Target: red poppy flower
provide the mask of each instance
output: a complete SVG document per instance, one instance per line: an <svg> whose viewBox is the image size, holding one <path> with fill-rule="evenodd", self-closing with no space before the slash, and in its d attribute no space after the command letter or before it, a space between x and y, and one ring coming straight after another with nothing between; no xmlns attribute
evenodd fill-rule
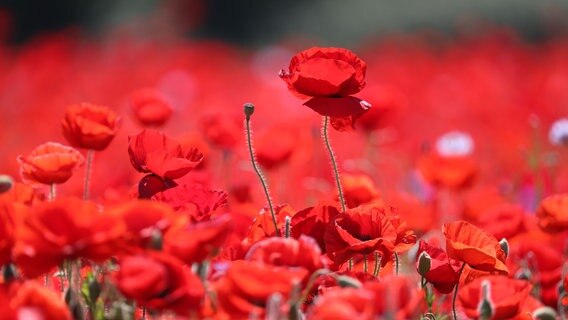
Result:
<svg viewBox="0 0 568 320"><path fill-rule="evenodd" d="M10 190L2 194L0 198L6 199L7 201L24 205L28 206L34 204L32 203L40 202L45 200L45 195L29 185L19 182L15 182Z"/></svg>
<svg viewBox="0 0 568 320"><path fill-rule="evenodd" d="M483 271L496 272L503 274L508 274L508 269L504 262L505 260L505 254L497 239L493 236L465 221L458 221L450 223L443 224L443 233L446 239L446 249L449 257L456 260L464 262L474 269Z"/></svg>
<svg viewBox="0 0 568 320"><path fill-rule="evenodd" d="M45 288L38 283L33 281L27 281L23 283L15 283L10 286L11 297L10 306L18 316L14 318L1 318L4 319L31 319L54 320L69 320L73 319L68 307L63 300L58 297L56 293L51 290ZM1 315L6 315L7 310L3 309Z"/></svg>
<svg viewBox="0 0 568 320"><path fill-rule="evenodd" d="M307 319L336 320L350 320L354 319L369 320L375 319L374 304L374 295L369 291L357 288L335 288L326 291L313 305L309 310L307 314Z"/></svg>
<svg viewBox="0 0 568 320"><path fill-rule="evenodd" d="M285 299L289 297L295 285L302 281L308 274L304 268L291 268L277 267L252 261L233 261L224 276L213 285L217 290L218 301L222 312L234 319L247 318L253 314L263 317L265 312L266 302L271 295L278 293Z"/></svg>
<svg viewBox="0 0 568 320"><path fill-rule="evenodd" d="M44 202L30 208L29 212L24 215L23 221L16 231L16 243L14 249L15 262L27 277L33 277L38 276L61 264L66 259L86 258L96 261L104 261L121 249L122 236L125 230L124 226L117 217L99 211L98 207L93 203L73 198L59 198L52 202Z"/></svg>
<svg viewBox="0 0 568 320"><path fill-rule="evenodd" d="M170 119L173 110L169 103L166 100L159 91L147 87L146 89L142 89L135 92L131 95L130 100L131 107L136 118L143 126L160 126Z"/></svg>
<svg viewBox="0 0 568 320"><path fill-rule="evenodd" d="M243 134L242 121L238 118L222 113L212 113L203 115L199 120L199 128L206 140L213 144L213 145L223 149L230 149L235 147L239 142Z"/></svg>
<svg viewBox="0 0 568 320"><path fill-rule="evenodd" d="M443 156L436 153L422 156L419 160L418 165L418 169L422 176L430 183L436 186L459 189L467 187L471 185L478 171L477 165L472 157L468 156Z"/></svg>
<svg viewBox="0 0 568 320"><path fill-rule="evenodd" d="M557 233L568 229L568 194L558 194L547 197L541 201L536 213L540 228L546 232Z"/></svg>
<svg viewBox="0 0 568 320"><path fill-rule="evenodd" d="M417 310L419 309L418 305L423 297L419 294L420 290L410 278L402 276L389 275L380 279L380 281L371 281L364 283L363 288L373 293L374 299L374 303L376 315L383 317L390 315L395 319L399 320L408 319L415 319Z"/></svg>
<svg viewBox="0 0 568 320"><path fill-rule="evenodd" d="M349 50L341 48L327 48L313 47L297 54L291 60L288 71L280 70L280 76L287 84L290 91L302 99L311 98L304 104L323 116L329 116L336 119L345 119L347 123L343 121L336 122L334 127L338 129L345 129L347 124L351 124L366 111L370 108L370 104L360 99L351 96L364 88L365 84L366 63Z"/></svg>
<svg viewBox="0 0 568 320"><path fill-rule="evenodd" d="M270 128L268 131L258 136L255 140L255 148L257 161L266 169L270 170L284 164L289 159L297 145L298 136L291 126L276 126Z"/></svg>
<svg viewBox="0 0 568 320"><path fill-rule="evenodd" d="M151 252L144 255L127 256L120 259L118 264L119 270L114 274L113 279L118 289L126 298L135 300L139 306L143 306L150 310L170 310L181 316L195 316L199 311L205 291L199 278L175 258L166 254L157 252Z"/></svg>
<svg viewBox="0 0 568 320"><path fill-rule="evenodd" d="M298 238L302 235L308 235L316 240L323 253L327 252L326 251L324 236L327 225L331 223L340 212L339 204L334 202L319 202L316 206L307 208L298 212L292 217L291 224L291 234L294 238Z"/></svg>
<svg viewBox="0 0 568 320"><path fill-rule="evenodd" d="M345 201L348 208L354 208L360 205L369 203L380 199L380 193L374 183L369 176L362 174L354 175L356 174L343 174L341 177Z"/></svg>
<svg viewBox="0 0 568 320"><path fill-rule="evenodd" d="M84 160L83 156L75 149L58 143L48 142L35 148L27 157L19 156L18 161L20 164L20 174L24 182L29 183L54 184L60 184L66 182L72 175L76 169Z"/></svg>
<svg viewBox="0 0 568 320"><path fill-rule="evenodd" d="M155 194L151 199L166 203L175 210L186 215L192 221L201 221L208 220L217 209L227 206L227 199L228 195L222 190L213 190L201 184L195 183L184 183Z"/></svg>
<svg viewBox="0 0 568 320"><path fill-rule="evenodd" d="M176 222L180 220L169 206L159 202L147 200L137 200L123 204L109 210L109 214L118 216L124 223L126 230L123 237L131 244L141 248L147 247L151 239L157 231L161 235Z"/></svg>
<svg viewBox="0 0 568 320"><path fill-rule="evenodd" d="M386 215L383 207L372 205L358 207L339 214L327 228L324 236L327 254L333 259L336 264L340 264L348 260L357 254L367 255L377 251L381 251L384 258L392 255L397 237L396 229L392 224ZM384 259L384 263L389 259Z"/></svg>
<svg viewBox="0 0 568 320"><path fill-rule="evenodd" d="M291 238L273 237L262 240L254 244L249 250L244 260L257 261L276 266L295 267L300 267L306 269L309 275L318 270L324 267L320 250L315 240L307 236L302 235L298 240Z"/></svg>
<svg viewBox="0 0 568 320"><path fill-rule="evenodd" d="M14 219L15 211L14 205L13 203L2 198L0 198L0 265L6 265L12 261L12 249L14 245L14 233L15 223Z"/></svg>
<svg viewBox="0 0 568 320"><path fill-rule="evenodd" d="M73 105L67 108L65 116L62 122L63 135L70 144L75 147L99 151L105 149L113 139L118 129L119 118L114 112L107 107L94 105L89 103L80 103L82 104Z"/></svg>
<svg viewBox="0 0 568 320"><path fill-rule="evenodd" d="M471 282L460 288L458 295L458 300L463 310L468 317L477 319L479 316L479 311L478 307L482 297L482 285L484 282L488 284L489 290L488 296L493 310L492 319L508 319L514 317L520 313L522 306L529 295L532 288L532 286L528 281L511 279L505 276L488 276L479 278Z"/></svg>
<svg viewBox="0 0 568 320"><path fill-rule="evenodd" d="M502 204L485 211L479 217L477 225L489 233L493 235L498 239L510 239L515 236L521 234L527 230L525 226L525 212L521 206L509 204Z"/></svg>
<svg viewBox="0 0 568 320"><path fill-rule="evenodd" d="M195 148L182 146L176 141L166 136L157 130L147 129L134 136L129 136L129 155L132 164L137 171L145 173L153 173L164 179L176 179L181 178L197 166L203 158L203 154Z"/></svg>
<svg viewBox="0 0 568 320"><path fill-rule="evenodd" d="M231 216L226 215L222 215L211 220L192 224L178 225L169 229L164 236L164 251L169 253L175 256L188 265L199 262L216 254L227 240L231 234L233 227Z"/></svg>
<svg viewBox="0 0 568 320"><path fill-rule="evenodd" d="M251 245L262 239L272 237L276 235L274 224L269 208L265 207L255 217L249 229L247 237L243 242L247 245ZM288 205L279 205L274 207L277 224L280 234L282 234L285 224L285 218L289 217L293 218L295 211Z"/></svg>
<svg viewBox="0 0 568 320"><path fill-rule="evenodd" d="M419 265L419 258L422 252L428 254L430 261L430 270L423 274L424 278L436 288L440 293L447 294L452 292L459 279L459 275L458 272L462 265L462 263L448 257L447 253L442 249L440 247L431 245L426 242L421 240L419 243L419 247L417 254L416 268L418 269Z"/></svg>

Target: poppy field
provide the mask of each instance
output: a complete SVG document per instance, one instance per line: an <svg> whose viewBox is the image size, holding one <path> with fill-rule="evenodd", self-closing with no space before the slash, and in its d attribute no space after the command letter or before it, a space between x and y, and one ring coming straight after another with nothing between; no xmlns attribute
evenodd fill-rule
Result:
<svg viewBox="0 0 568 320"><path fill-rule="evenodd" d="M0 320L137 319L541 319L566 319L568 312L568 39L559 35L531 43L506 28L495 28L485 33L455 37L425 33L402 35L367 41L354 48L319 46L299 40L249 50L219 41L175 38L140 38L120 29L102 38L85 38L73 31L43 35L20 46L0 45Z"/></svg>

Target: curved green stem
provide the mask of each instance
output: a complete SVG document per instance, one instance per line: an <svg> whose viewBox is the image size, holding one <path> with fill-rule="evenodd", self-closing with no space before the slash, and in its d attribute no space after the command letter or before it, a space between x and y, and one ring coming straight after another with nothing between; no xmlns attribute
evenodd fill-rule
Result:
<svg viewBox="0 0 568 320"><path fill-rule="evenodd" d="M281 235L278 226L275 212L271 198L267 182L258 165L256 159L253 146L251 130L250 125L250 115L247 115L245 119L246 137L248 150L253 168L259 179L263 189L265 196L267 200L272 219L274 225L275 231L276 236L280 237Z"/></svg>
<svg viewBox="0 0 568 320"><path fill-rule="evenodd" d="M337 188L338 196L343 212L347 211L346 210L346 206L343 191L340 180L339 172L337 164L334 153L329 140L328 133L328 129L329 117L325 115L323 118L321 131L323 140L329 154L330 159Z"/></svg>
<svg viewBox="0 0 568 320"><path fill-rule="evenodd" d="M452 303L453 320L458 320L457 316L456 307L456 300L458 292L459 286L459 281L463 270L465 266L465 262L460 269L458 273L458 280L456 284L453 296Z"/></svg>

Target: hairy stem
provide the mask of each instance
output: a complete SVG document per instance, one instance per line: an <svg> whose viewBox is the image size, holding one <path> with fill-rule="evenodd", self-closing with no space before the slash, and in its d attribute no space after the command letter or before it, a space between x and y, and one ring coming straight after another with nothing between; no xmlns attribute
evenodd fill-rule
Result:
<svg viewBox="0 0 568 320"><path fill-rule="evenodd" d="M329 117L325 115L323 118L321 131L323 140L329 155L332 166L334 176L338 192L338 196L342 209L344 213L346 210L345 200L342 187L340 181L340 177L335 155L330 143L328 133L328 129Z"/></svg>
<svg viewBox="0 0 568 320"><path fill-rule="evenodd" d="M83 194L83 198L84 200L88 200L90 195L90 180L92 168L92 165L95 151L93 150L88 150L87 152L86 163L85 176Z"/></svg>

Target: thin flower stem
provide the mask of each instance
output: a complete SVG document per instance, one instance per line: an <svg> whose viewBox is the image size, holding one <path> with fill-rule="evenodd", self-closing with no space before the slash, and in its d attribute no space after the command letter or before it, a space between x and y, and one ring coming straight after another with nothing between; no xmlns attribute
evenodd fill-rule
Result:
<svg viewBox="0 0 568 320"><path fill-rule="evenodd" d="M56 197L56 186L53 182L50 186L49 201L54 201Z"/></svg>
<svg viewBox="0 0 568 320"><path fill-rule="evenodd" d="M285 236L286 238L290 238L290 233L291 221L291 217L287 216L285 219Z"/></svg>
<svg viewBox="0 0 568 320"><path fill-rule="evenodd" d="M380 269L381 263L382 258L381 257L378 252L375 251L375 264L373 274L374 277L378 277Z"/></svg>
<svg viewBox="0 0 568 320"><path fill-rule="evenodd" d="M353 268L353 258L350 258L348 261L348 270L350 270L350 272Z"/></svg>
<svg viewBox="0 0 568 320"><path fill-rule="evenodd" d="M458 320L457 316L456 307L456 300L458 292L459 286L459 281L463 270L465 266L465 262L460 269L458 273L458 280L456 284L453 296L452 303L453 320Z"/></svg>
<svg viewBox="0 0 568 320"><path fill-rule="evenodd" d="M324 116L323 118L321 131L323 140L329 154L332 166L338 193L338 197L343 211L344 213L346 210L346 206L342 186L341 187L339 172L334 152L329 141L328 130L329 116Z"/></svg>
<svg viewBox="0 0 568 320"><path fill-rule="evenodd" d="M92 165L95 151L93 150L88 150L87 153L86 161L85 178L84 183L83 198L84 200L88 200L90 195L90 180L92 168Z"/></svg>
<svg viewBox="0 0 568 320"><path fill-rule="evenodd" d="M270 195L268 185L264 176L257 163L252 140L252 135L250 125L250 117L254 111L254 105L248 103L244 105L245 113L245 126L247 145L251 161L253 168L259 179L261 183L265 196L267 200L272 219L274 225L275 231L276 236L280 237L281 235L280 231L278 227L276 215Z"/></svg>
<svg viewBox="0 0 568 320"><path fill-rule="evenodd" d="M366 253L363 257L364 269L364 273L367 273L368 271L368 264L367 257Z"/></svg>
<svg viewBox="0 0 568 320"><path fill-rule="evenodd" d="M394 251L395 265L395 274L398 275L399 273L399 257L397 253L395 252Z"/></svg>

